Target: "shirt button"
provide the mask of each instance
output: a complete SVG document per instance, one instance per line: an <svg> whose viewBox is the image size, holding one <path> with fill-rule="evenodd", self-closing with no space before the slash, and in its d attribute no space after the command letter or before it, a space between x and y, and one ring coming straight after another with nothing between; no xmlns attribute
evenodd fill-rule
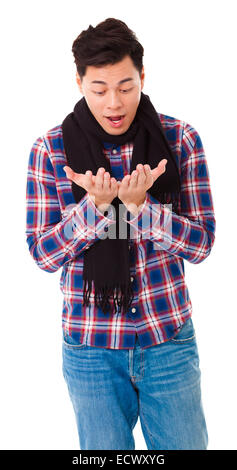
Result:
<svg viewBox="0 0 237 470"><path fill-rule="evenodd" d="M132 310L132 313L134 313L136 312L136 308L132 308L131 312Z"/></svg>

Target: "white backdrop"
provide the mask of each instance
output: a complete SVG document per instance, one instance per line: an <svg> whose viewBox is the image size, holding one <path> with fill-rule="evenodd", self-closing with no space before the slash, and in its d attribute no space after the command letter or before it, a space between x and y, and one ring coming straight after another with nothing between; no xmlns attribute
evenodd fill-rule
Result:
<svg viewBox="0 0 237 470"><path fill-rule="evenodd" d="M207 158L217 224L215 244L209 257L201 264L195 265L185 261L186 278L193 306L193 321L196 329L202 375L203 401L209 433L209 449L237 449L236 422L237 418L236 401L237 312L235 299L236 227L236 100L236 46L235 1L202 0L196 1L184 0L164 2L159 0L143 2L122 0L118 2L100 1L12 1L8 0L1 8L1 159L1 349L1 394L0 449L78 449L77 429L73 411L61 370L61 314L63 298L59 286L60 270L53 274L40 270L29 254L25 234L25 199L27 166L31 147L36 138L61 122L81 97L75 79L76 70L71 49L73 41L81 31L109 17L121 19L133 30L144 47L145 85L143 91L148 94L157 110L192 124L200 134ZM147 449L138 420L134 433L137 449Z"/></svg>

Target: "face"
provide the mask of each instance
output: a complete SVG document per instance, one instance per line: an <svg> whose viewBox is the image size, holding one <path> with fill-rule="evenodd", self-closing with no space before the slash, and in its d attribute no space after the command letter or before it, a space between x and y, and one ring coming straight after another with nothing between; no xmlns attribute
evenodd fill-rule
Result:
<svg viewBox="0 0 237 470"><path fill-rule="evenodd" d="M142 90L144 85L144 68L143 66L141 77L137 69L136 69L130 56L126 56L123 60L117 63L98 67L92 66L87 66L86 73L81 81L76 71L76 78L80 91L83 95L91 112L104 130L108 133L114 135L124 134L130 126L136 114L137 108L139 104Z"/></svg>

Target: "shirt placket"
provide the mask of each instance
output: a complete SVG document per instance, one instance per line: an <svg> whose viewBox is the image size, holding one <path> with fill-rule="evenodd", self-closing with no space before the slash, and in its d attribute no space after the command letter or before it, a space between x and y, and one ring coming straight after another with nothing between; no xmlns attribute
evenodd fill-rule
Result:
<svg viewBox="0 0 237 470"><path fill-rule="evenodd" d="M106 156L110 159L110 162L112 175L116 180L121 181L125 175L130 174L130 158L121 158L121 147L119 146L111 145L107 144L106 147L109 152ZM137 311L137 307L132 306L129 310L128 315L132 314L133 318ZM134 256L134 253L130 251L133 249L133 243L130 239L129 242L130 258L132 261L132 256ZM134 287L136 286L136 281L134 274L129 277Z"/></svg>

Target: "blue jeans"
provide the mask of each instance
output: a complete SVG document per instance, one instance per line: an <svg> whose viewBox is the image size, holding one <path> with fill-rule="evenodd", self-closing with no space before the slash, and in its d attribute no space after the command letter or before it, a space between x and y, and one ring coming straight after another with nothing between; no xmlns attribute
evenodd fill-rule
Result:
<svg viewBox="0 0 237 470"><path fill-rule="evenodd" d="M135 450L133 431L139 416L143 434L148 450L201 450L207 448L208 437L201 398L199 358L192 318L189 318L175 337L167 342L144 349L140 347L137 339L134 349L127 349L119 350L90 346L83 344L75 345L71 337L64 334L63 341L63 374L67 385L74 410L78 429L80 449L93 450Z"/></svg>

